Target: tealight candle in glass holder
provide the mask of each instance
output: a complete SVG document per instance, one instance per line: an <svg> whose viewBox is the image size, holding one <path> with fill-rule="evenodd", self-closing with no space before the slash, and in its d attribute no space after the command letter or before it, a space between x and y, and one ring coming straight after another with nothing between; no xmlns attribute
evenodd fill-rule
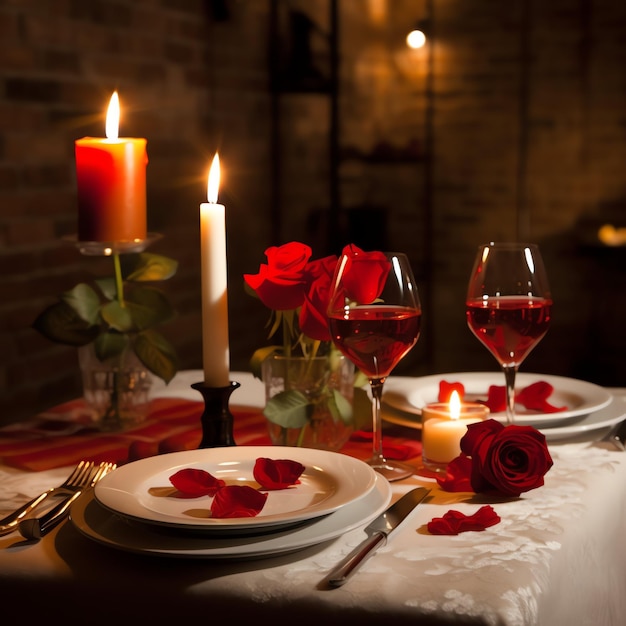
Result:
<svg viewBox="0 0 626 626"><path fill-rule="evenodd" d="M447 464L461 454L460 441L465 434L468 425L485 420L489 414L489 410L487 406L477 403L462 403L456 390L451 393L450 403L437 403L429 404L422 408L422 458L424 467L434 471L445 471Z"/></svg>

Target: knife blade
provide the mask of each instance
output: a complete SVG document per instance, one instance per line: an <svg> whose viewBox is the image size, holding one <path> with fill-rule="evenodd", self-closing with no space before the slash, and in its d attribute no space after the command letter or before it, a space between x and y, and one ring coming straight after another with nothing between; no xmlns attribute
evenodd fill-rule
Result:
<svg viewBox="0 0 626 626"><path fill-rule="evenodd" d="M366 560L380 547L385 545L390 536L424 499L430 493L430 489L420 487L412 490L404 495L365 528L368 538L362 542L341 562L332 570L326 578L327 584L334 588L343 585Z"/></svg>

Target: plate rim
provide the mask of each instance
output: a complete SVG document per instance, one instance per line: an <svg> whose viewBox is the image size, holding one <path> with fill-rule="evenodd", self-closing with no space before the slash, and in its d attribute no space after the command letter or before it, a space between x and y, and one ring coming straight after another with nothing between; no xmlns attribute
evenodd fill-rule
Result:
<svg viewBox="0 0 626 626"><path fill-rule="evenodd" d="M564 385L581 387L592 390L602 399L597 400L593 405L556 413L537 413L520 415L516 422L521 425L530 425L537 426L537 421L549 421L554 425L577 417L581 418L588 414L602 409L609 405L613 398L613 394L608 389L591 382L568 377L530 372L518 372L517 379L525 385L541 380L548 382L556 388L559 384ZM394 410L415 415L421 415L421 409L410 402L407 392L403 391L400 386L410 384L416 389L422 384L432 384L444 379L452 379L456 380L497 377L502 377L501 372L479 371L481 372L451 372L411 378L404 377L396 379L394 383L391 377L388 382L389 395L383 394L383 403ZM504 413L495 413L490 417L504 423L506 419ZM392 415L388 421L398 423L401 418ZM402 402L396 400L397 397L404 397Z"/></svg>
<svg viewBox="0 0 626 626"><path fill-rule="evenodd" d="M282 555L332 540L359 527L366 525L383 512L391 502L393 493L390 483L383 477L376 474L374 487L363 497L341 508L329 515L314 520L305 526L259 535L255 541L246 541L246 548L228 547L237 539L231 535L211 536L208 540L205 536L182 534L173 536L158 532L153 525L138 524L136 528L98 503L92 490L84 494L72 505L69 516L70 522L80 534L97 543L130 553L178 558L209 559L222 560L247 559ZM89 506L96 506L97 514L102 516L99 527L94 528L85 515ZM155 544L150 547L140 546L133 539L139 532L143 540L154 540ZM116 531L129 536L125 544L110 536ZM164 545L168 541L189 546L184 549ZM210 542L223 545L219 547L211 547Z"/></svg>
<svg viewBox="0 0 626 626"><path fill-rule="evenodd" d="M174 452L137 460L122 466L99 481L94 488L95 497L99 504L116 514L143 523L196 532L220 532L270 528L291 525L327 515L346 505L363 498L374 488L377 476L375 470L363 461L351 456L319 449L282 446L231 446ZM288 513L243 518L193 518L182 520L157 511L152 511L139 503L133 489L148 480L151 473L173 472L184 467L230 460L241 462L259 457L297 460L306 466L324 467L332 464L330 458L338 465L335 469L336 484L341 486L341 473L352 470L359 476L359 492L344 494L339 490L316 506L311 506ZM120 487L120 481L126 483Z"/></svg>

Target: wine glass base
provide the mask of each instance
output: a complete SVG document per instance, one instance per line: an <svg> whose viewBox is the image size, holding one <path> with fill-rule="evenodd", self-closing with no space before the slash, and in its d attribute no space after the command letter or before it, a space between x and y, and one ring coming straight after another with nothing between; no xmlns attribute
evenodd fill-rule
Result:
<svg viewBox="0 0 626 626"><path fill-rule="evenodd" d="M416 473L416 468L408 464L397 461L376 459L372 459L367 462L374 470L383 476L389 481L392 482L408 478Z"/></svg>

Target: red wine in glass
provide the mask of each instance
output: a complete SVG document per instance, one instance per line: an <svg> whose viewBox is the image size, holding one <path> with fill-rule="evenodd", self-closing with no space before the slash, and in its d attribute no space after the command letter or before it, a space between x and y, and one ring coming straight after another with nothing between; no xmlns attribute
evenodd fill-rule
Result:
<svg viewBox="0 0 626 626"><path fill-rule="evenodd" d="M507 423L515 423L515 377L521 363L548 331L551 319L552 301L542 257L537 245L522 243L492 243L480 245L476 255L466 297L466 319L471 332L482 342L498 361L505 376Z"/></svg>
<svg viewBox="0 0 626 626"><path fill-rule="evenodd" d="M494 298L468 300L466 304L467 322L472 332L492 353L501 364L510 364L521 363L546 333L549 327L552 304L551 299L534 297L503 296Z"/></svg>
<svg viewBox="0 0 626 626"><path fill-rule="evenodd" d="M336 346L364 373L370 378L378 378L387 377L400 360L407 354L416 342L420 332L421 312L411 308L380 305L358 306L350 309L342 315L330 315L329 320L331 335Z"/></svg>
<svg viewBox="0 0 626 626"><path fill-rule="evenodd" d="M384 382L398 362L409 352L419 338L421 322L421 308L416 284L406 255L399 253L365 252L353 246L347 246L339 259L333 280L329 306L327 311L331 336L338 349L368 377L372 395L373 453L367 464L391 481L402 479L412 475L416 471L411 465L385 458L383 453L381 403Z"/></svg>

